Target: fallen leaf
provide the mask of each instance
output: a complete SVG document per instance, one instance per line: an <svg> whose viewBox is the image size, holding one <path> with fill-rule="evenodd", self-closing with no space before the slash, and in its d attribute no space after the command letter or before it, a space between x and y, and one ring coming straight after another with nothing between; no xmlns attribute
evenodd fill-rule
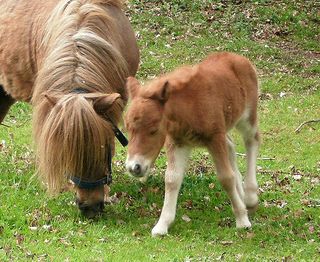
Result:
<svg viewBox="0 0 320 262"><path fill-rule="evenodd" d="M186 200L184 204L184 207L190 210L193 208L193 201L191 200Z"/></svg>
<svg viewBox="0 0 320 262"><path fill-rule="evenodd" d="M142 234L138 231L133 231L132 234L132 236L136 237L141 235Z"/></svg>
<svg viewBox="0 0 320 262"><path fill-rule="evenodd" d="M210 190L211 189L215 188L215 184L214 183L210 183L209 186Z"/></svg>
<svg viewBox="0 0 320 262"><path fill-rule="evenodd" d="M246 237L246 238L251 239L255 236L254 232L247 232Z"/></svg>
<svg viewBox="0 0 320 262"><path fill-rule="evenodd" d="M295 174L294 176L293 174L293 179L297 181L300 181L302 177L300 174Z"/></svg>
<svg viewBox="0 0 320 262"><path fill-rule="evenodd" d="M233 244L233 241L229 240L231 241L221 241L220 243L225 246L229 246L229 245Z"/></svg>
<svg viewBox="0 0 320 262"><path fill-rule="evenodd" d="M186 215L183 215L182 217L182 221L183 220L188 223L191 221L191 218Z"/></svg>
<svg viewBox="0 0 320 262"><path fill-rule="evenodd" d="M16 241L17 245L21 245L24 241L24 239L25 239L23 235L19 234L16 234L15 237L16 237Z"/></svg>
<svg viewBox="0 0 320 262"><path fill-rule="evenodd" d="M310 233L314 233L315 229L314 226L309 226L309 231Z"/></svg>

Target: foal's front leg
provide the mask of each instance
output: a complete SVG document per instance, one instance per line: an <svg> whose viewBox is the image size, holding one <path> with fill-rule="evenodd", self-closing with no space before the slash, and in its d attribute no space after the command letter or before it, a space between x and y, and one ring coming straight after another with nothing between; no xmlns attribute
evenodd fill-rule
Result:
<svg viewBox="0 0 320 262"><path fill-rule="evenodd" d="M155 236L160 235L164 235L168 233L168 229L171 224L175 219L177 200L181 184L182 184L184 173L187 165L187 161L190 154L190 148L186 147L178 147L172 143L167 143L167 154L168 162L166 171L165 176L165 196L164 203L161 214L159 220L152 230L152 235Z"/></svg>

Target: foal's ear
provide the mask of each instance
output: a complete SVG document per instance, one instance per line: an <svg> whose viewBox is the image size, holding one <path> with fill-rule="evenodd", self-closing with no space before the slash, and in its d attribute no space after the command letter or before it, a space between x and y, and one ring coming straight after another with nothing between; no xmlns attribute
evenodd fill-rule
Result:
<svg viewBox="0 0 320 262"><path fill-rule="evenodd" d="M52 106L55 106L58 100L58 98L52 95L47 95L49 94L45 93L44 96L49 102Z"/></svg>
<svg viewBox="0 0 320 262"><path fill-rule="evenodd" d="M118 93L113 93L111 94L107 94L103 96L96 98L93 102L93 106L94 110L98 113L102 113L113 105L113 104L117 99L121 98L121 95Z"/></svg>
<svg viewBox="0 0 320 262"><path fill-rule="evenodd" d="M137 94L138 93L140 84L138 80L134 77L128 77L127 79L126 86L128 90L129 94L129 98L132 100Z"/></svg>
<svg viewBox="0 0 320 262"><path fill-rule="evenodd" d="M165 104L169 97L171 88L169 81L165 81L164 84L153 93L150 98L157 100L162 104Z"/></svg>

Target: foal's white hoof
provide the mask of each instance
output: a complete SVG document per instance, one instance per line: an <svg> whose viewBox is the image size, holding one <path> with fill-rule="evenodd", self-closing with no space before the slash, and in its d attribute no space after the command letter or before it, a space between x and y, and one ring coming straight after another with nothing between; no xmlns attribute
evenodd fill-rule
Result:
<svg viewBox="0 0 320 262"><path fill-rule="evenodd" d="M152 229L152 233L151 231L153 237L161 236L169 234L168 233L168 228L163 226L159 226L157 225Z"/></svg>
<svg viewBox="0 0 320 262"><path fill-rule="evenodd" d="M238 220L236 222L236 227L239 228L251 228L252 225L251 224L249 220L247 219L249 218L244 218L246 219Z"/></svg>

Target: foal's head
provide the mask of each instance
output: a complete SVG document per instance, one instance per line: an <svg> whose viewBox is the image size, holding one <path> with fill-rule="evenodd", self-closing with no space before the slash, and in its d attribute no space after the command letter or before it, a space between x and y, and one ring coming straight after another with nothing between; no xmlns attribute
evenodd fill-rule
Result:
<svg viewBox="0 0 320 262"><path fill-rule="evenodd" d="M134 77L129 77L127 83L127 87L129 91L129 97L131 102L125 117L126 125L129 134L128 157L127 155L126 167L129 172L133 175L140 178L148 175L148 172L158 155L165 141L166 133L166 120L164 116L164 107L169 95L170 84L165 79L153 82L145 89L140 88L139 82Z"/></svg>

